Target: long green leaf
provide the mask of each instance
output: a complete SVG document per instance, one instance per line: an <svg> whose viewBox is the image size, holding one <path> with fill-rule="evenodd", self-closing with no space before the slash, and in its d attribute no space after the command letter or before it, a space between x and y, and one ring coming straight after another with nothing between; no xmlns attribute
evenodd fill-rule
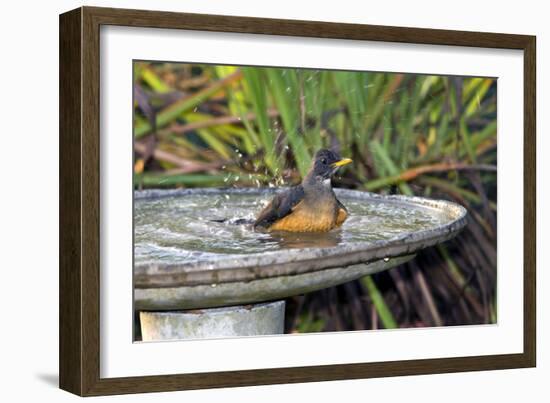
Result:
<svg viewBox="0 0 550 403"><path fill-rule="evenodd" d="M287 139L291 146L296 160L296 165L303 178L308 170L310 163L311 157L307 149L303 136L300 132L299 127L299 118L298 114L299 102L298 97L296 75L293 69L281 69L269 68L265 70L270 81L270 86L274 102L280 113Z"/></svg>
<svg viewBox="0 0 550 403"><path fill-rule="evenodd" d="M238 72L233 75L212 84L208 87L194 94L173 103L161 111L157 116L157 127L160 128L172 122L183 114L205 101L225 86L230 84L240 77L240 72ZM151 128L148 122L143 123L143 124L135 126L134 133L135 138L138 139L151 131Z"/></svg>
<svg viewBox="0 0 550 403"><path fill-rule="evenodd" d="M394 317L377 287L371 276L366 276L362 278L362 283L366 286L368 293L383 324L386 329L392 329L398 327L397 323Z"/></svg>

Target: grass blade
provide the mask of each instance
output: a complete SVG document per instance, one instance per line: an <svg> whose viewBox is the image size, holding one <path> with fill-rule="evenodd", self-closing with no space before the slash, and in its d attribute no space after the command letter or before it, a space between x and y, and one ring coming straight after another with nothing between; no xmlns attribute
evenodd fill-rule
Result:
<svg viewBox="0 0 550 403"><path fill-rule="evenodd" d="M368 293L385 328L388 329L392 329L398 327L396 320L395 320L382 295L378 289L371 276L367 276L362 278L363 283L367 289Z"/></svg>

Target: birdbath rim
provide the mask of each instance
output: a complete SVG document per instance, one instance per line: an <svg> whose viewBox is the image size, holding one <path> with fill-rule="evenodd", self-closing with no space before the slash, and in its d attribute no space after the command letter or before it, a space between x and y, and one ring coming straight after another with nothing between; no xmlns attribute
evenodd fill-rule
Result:
<svg viewBox="0 0 550 403"><path fill-rule="evenodd" d="M430 209L446 218L442 224L430 228L413 232L405 232L389 239L354 243L327 247L287 249L247 254L230 254L213 259L190 263L176 263L154 262L136 263L134 269L134 288L158 288L185 287L223 283L244 282L283 276L289 276L310 273L322 270L373 262L411 255L422 249L443 242L456 236L464 227L467 221L467 210L457 203L414 196L396 195L380 195L371 192L336 188L335 192L338 198L358 199L363 201L396 203ZM134 192L134 200L156 199L166 197L183 197L187 195L252 195L267 196L283 189L281 188L193 188L189 189L148 189Z"/></svg>

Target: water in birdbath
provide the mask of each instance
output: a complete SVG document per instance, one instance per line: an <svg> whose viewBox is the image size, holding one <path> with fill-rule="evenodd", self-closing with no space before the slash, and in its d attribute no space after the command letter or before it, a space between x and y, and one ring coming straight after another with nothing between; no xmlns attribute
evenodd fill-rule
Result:
<svg viewBox="0 0 550 403"><path fill-rule="evenodd" d="M349 216L341 228L325 233L265 233L254 231L250 225L235 223L239 220L252 221L261 208L272 198L272 194L248 192L242 193L229 191L214 193L193 193L182 195L136 198L134 203L134 257L136 263L160 262L171 263L190 263L229 255L259 253L290 248L307 248L330 247L349 243L388 240L404 233L411 233L436 227L444 223L446 218L437 210L426 206L389 199L365 199L340 195L339 198L349 211Z"/></svg>

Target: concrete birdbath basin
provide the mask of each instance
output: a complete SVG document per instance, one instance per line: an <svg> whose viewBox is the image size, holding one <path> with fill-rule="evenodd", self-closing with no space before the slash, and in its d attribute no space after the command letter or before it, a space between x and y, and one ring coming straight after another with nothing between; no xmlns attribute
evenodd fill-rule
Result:
<svg viewBox="0 0 550 403"><path fill-rule="evenodd" d="M284 303L263 303L340 284L396 266L413 258L419 250L445 241L455 236L466 224L466 209L451 202L404 196L382 196L367 192L335 189L337 196L351 214L340 229L318 234L270 233L257 233L241 221L251 220L277 189L210 189L154 190L135 192L134 217L134 307L141 312L143 340L281 333ZM268 317L271 326L253 329L249 323ZM247 324L246 330L236 329L235 321ZM279 319L270 318L277 312L281 312ZM256 304L243 310L243 304Z"/></svg>

